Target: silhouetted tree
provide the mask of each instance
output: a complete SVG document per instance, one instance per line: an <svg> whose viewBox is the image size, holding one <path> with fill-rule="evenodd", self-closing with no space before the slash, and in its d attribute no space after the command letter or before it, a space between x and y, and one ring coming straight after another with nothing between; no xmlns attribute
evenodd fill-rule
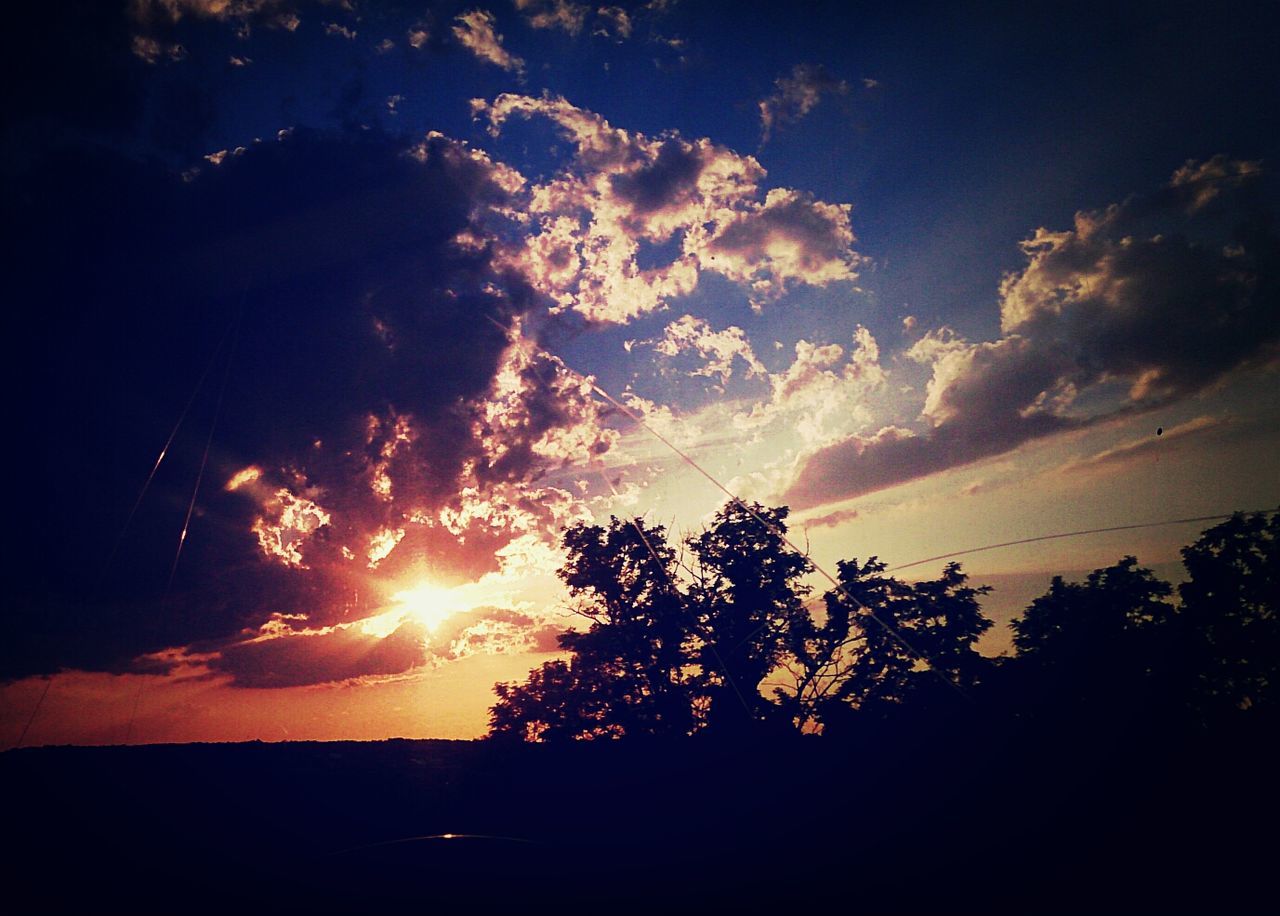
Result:
<svg viewBox="0 0 1280 916"><path fill-rule="evenodd" d="M1181 550L1189 580L1179 586L1182 659L1190 681L1191 703L1201 718L1212 719L1240 710L1275 707L1280 686L1280 617L1276 614L1280 598L1280 513L1239 515L1203 533L1195 543Z"/></svg>
<svg viewBox="0 0 1280 916"><path fill-rule="evenodd" d="M524 684L497 684L494 689L499 701L490 710L490 735L499 738L511 738L532 742L554 742L605 737L619 737L625 732L615 720L617 705L613 700L616 692L601 672L591 667L553 660L532 671Z"/></svg>
<svg viewBox="0 0 1280 916"><path fill-rule="evenodd" d="M770 718L778 708L761 694L760 685L783 657L792 629L806 616L802 599L810 590L799 581L812 567L808 560L787 546L783 540L788 509L729 503L718 512L709 528L686 542L694 565L690 599L696 611L698 643L693 657L703 672L699 683L707 698L706 720L711 727L736 729L752 721Z"/></svg>
<svg viewBox="0 0 1280 916"><path fill-rule="evenodd" d="M1190 579L1179 590L1181 606L1169 602L1173 589L1129 557L1073 583L1058 576L1012 625L1016 655L997 664L978 654L975 643L991 626L978 601L989 589L971 586L958 564L949 564L938 578L909 584L889 575L879 559L838 563L839 586L825 593L820 620L805 603L812 564L784 542L787 509L728 504L704 531L686 539L679 559L661 526L612 518L607 526L578 525L563 534L568 558L559 573L588 629L560 637L571 658L546 663L521 684L499 684L490 734L540 742L643 735L685 735L705 728L727 731L778 721L803 730L839 731L856 717L882 718L894 710L944 711L962 695L989 702L964 708L1008 711L1049 723L1070 720L1125 727L1139 716L1147 729L1185 719L1189 708L1203 721L1244 709L1272 708L1280 670L1280 626L1276 614L1280 521L1267 515L1236 516L1182 551Z"/></svg>
<svg viewBox="0 0 1280 916"><path fill-rule="evenodd" d="M1084 583L1069 583L1055 576L1047 593L1033 601L1020 619L1012 622L1017 657L1010 664L1014 676L1005 687L1025 694L1025 699L1042 714L1072 710L1093 715L1132 712L1158 699L1167 700L1174 670L1173 649L1175 608L1166 600L1173 588L1129 556L1112 566L1092 571Z"/></svg>
<svg viewBox="0 0 1280 916"><path fill-rule="evenodd" d="M560 645L574 654L571 662L546 662L525 685L505 684L495 688L500 702L491 711L491 732L535 740L652 734L686 734L694 727L690 695L689 648L694 622L675 583L675 557L662 526L646 526L642 520L623 521L614 517L607 527L580 524L565 531L563 542L569 557L558 573L576 602L573 610L591 622L586 632L569 632L560 637Z"/></svg>
<svg viewBox="0 0 1280 916"><path fill-rule="evenodd" d="M760 685L785 652L789 630L803 615L801 578L811 566L782 542L787 510L730 504L719 511L706 531L686 539L687 557L684 580L678 579L676 558L662 527L612 518L607 528L580 524L563 535L568 558L559 574L577 603L574 610L591 622L587 631L562 635L560 645L572 653L571 661L546 663L524 684L505 684L495 687L499 702L491 710L491 734L533 740L581 739L625 735L686 734L704 727L734 729L769 718L778 708L760 693Z"/></svg>
<svg viewBox="0 0 1280 916"><path fill-rule="evenodd" d="M854 711L881 713L908 703L920 704L938 689L949 690L948 683L963 690L972 687L990 664L973 647L992 623L982 614L978 598L990 589L970 587L958 564L948 564L940 578L912 584L884 574L885 564L874 557L860 565L856 559L838 563L838 587L824 593L825 618L819 626L808 612L792 626L788 643L789 655L783 664L794 680L790 688L777 690L778 702L801 728L817 722L826 730L846 722Z"/></svg>

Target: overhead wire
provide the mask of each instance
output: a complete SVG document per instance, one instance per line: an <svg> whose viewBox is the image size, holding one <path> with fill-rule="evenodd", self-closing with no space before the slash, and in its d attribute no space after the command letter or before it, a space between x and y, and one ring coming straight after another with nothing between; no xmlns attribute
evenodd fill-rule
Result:
<svg viewBox="0 0 1280 916"><path fill-rule="evenodd" d="M228 354L213 417L202 455L191 497L187 509L165 591L166 600L173 582L188 534L191 519L202 482L215 433L219 422L227 385L235 355L235 346L240 324L243 314L243 298L241 306L234 323L231 348Z"/></svg>
<svg viewBox="0 0 1280 916"><path fill-rule="evenodd" d="M828 580L835 589L884 630L889 637L952 689L968 700L968 695L956 682L946 675L896 629L885 621L797 545L776 525L763 517L732 492L684 451L651 426L639 415L611 395L592 379L576 371L562 359L544 348L540 348L553 362L654 437L723 493L735 504L764 527L776 538L808 562L814 570ZM503 327L491 318L495 325Z"/></svg>
<svg viewBox="0 0 1280 916"><path fill-rule="evenodd" d="M214 437L220 419L227 386L235 356L235 351L245 307L245 298L242 293L240 306L235 319L224 334L224 341L227 333L231 334L231 344L228 352L213 416L198 470L169 575L161 601L162 608L167 603L188 533L190 524L206 468ZM130 743L142 695L146 683L145 679L140 679L127 725L124 744Z"/></svg>
<svg viewBox="0 0 1280 916"><path fill-rule="evenodd" d="M629 516L628 520L637 533L640 539L655 563L668 587L670 593L680 605L682 610L686 610L683 597L671 577L669 571L659 557L649 538L635 516ZM707 645L715 659L725 679L750 719L752 711L744 695L732 675L714 640L708 640ZM597 471L616 498L621 497L614 485L602 471Z"/></svg>
<svg viewBox="0 0 1280 916"><path fill-rule="evenodd" d="M1236 513L1228 513L1105 527L1093 528L1036 536L954 551L898 565L889 569L890 572L906 569L932 562L985 551L1026 544L1078 536L1200 522L1224 520L1232 518ZM1242 513L1248 515L1273 513L1280 510L1270 509Z"/></svg>
<svg viewBox="0 0 1280 916"><path fill-rule="evenodd" d="M683 597L636 517L628 515L628 522L632 526L663 577L671 594L680 605L682 610L686 610ZM708 646L716 660L726 680L749 718L751 709L743 693L730 673L726 664L714 642L709 642ZM617 501L622 497L614 483L604 472L603 468L595 467L596 472ZM567 369L562 360L544 350L544 354L548 356L555 365ZM531 369L545 385L549 382L537 367L531 363ZM488 319L506 335L509 331L491 317ZM633 422L639 422L639 417L633 417Z"/></svg>
<svg viewBox="0 0 1280 916"><path fill-rule="evenodd" d="M229 325L211 355L192 392L181 411L141 488L116 539L104 565L104 574L114 558L157 472L167 455L179 430L196 399L216 361L217 356L225 343L231 330Z"/></svg>
<svg viewBox="0 0 1280 916"><path fill-rule="evenodd" d="M99 584L105 578L142 503L161 465L167 456L179 431L204 385L234 325L229 325L213 350L191 393L187 399L142 485L119 532L115 538L99 573ZM59 675L55 672L48 677L45 687L32 710L14 747L21 747L44 704L54 682ZM184 524L183 540L189 519ZM134 712L136 716L137 701L135 697ZM128 728L132 729L132 717Z"/></svg>

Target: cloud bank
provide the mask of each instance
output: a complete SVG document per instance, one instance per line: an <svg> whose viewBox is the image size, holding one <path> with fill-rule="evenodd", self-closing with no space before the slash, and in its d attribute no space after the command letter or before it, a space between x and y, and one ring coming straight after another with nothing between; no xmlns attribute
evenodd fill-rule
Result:
<svg viewBox="0 0 1280 916"><path fill-rule="evenodd" d="M1040 229L1022 245L1027 266L1005 277L1000 286L1001 339L972 344L944 328L921 337L908 354L932 369L921 416L927 427L923 434L889 425L868 436L851 436L810 456L783 497L798 509L850 498L1005 452L1054 433L1086 426L1120 413L1147 410L1193 396L1240 368L1274 362L1280 345L1280 311L1276 284L1280 247L1262 208L1260 165L1217 156L1204 163L1188 162L1158 193L1076 215L1073 228L1060 231Z"/></svg>

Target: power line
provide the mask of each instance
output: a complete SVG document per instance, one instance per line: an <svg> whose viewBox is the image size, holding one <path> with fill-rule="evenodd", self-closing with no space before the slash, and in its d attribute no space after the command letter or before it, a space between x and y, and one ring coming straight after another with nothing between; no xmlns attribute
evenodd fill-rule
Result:
<svg viewBox="0 0 1280 916"><path fill-rule="evenodd" d="M682 611L686 611L683 598L648 537L636 517L632 516L628 519L654 561L668 587L669 591L680 606ZM726 680L750 719L752 711L745 697L729 670L714 641L708 641L707 645L714 656ZM613 484L601 470L599 474L617 499L620 495Z"/></svg>
<svg viewBox="0 0 1280 916"><path fill-rule="evenodd" d="M1182 518L1151 522L1095 528L1043 535L959 550L914 561L892 567L888 571L892 572L909 568L944 559L1007 547L1064 538L1094 534L1182 524L1231 519L1236 514L1269 514L1280 510L1271 509L1244 513L1234 513Z"/></svg>
<svg viewBox="0 0 1280 916"><path fill-rule="evenodd" d="M219 421L226 389L235 355L235 345L243 312L243 299L233 327L234 334L224 371L213 418L203 452L201 461L184 521L165 591L166 599L172 584L189 530L189 526L203 478L216 429Z"/></svg>
<svg viewBox="0 0 1280 916"><path fill-rule="evenodd" d="M577 372L558 357L543 348L543 352L567 373L575 377L639 426L646 430L724 494L734 503L763 526L789 548L802 557L839 592L880 626L893 640L955 691L968 698L964 691L893 627L882 619L868 606L851 593L832 575L803 551L776 525L764 518L714 477L685 452L645 422L643 418L613 397L592 379ZM499 323L490 318L494 324L506 331Z"/></svg>
<svg viewBox="0 0 1280 916"><path fill-rule="evenodd" d="M211 371L231 329L229 326L212 353L190 396L181 411L178 418L144 482L136 499L116 539L104 565L104 573L110 566L160 466L166 457L179 430Z"/></svg>
<svg viewBox="0 0 1280 916"><path fill-rule="evenodd" d="M50 675L46 681L45 687L30 715L15 745L15 749L22 746L30 728L47 697L56 675Z"/></svg>

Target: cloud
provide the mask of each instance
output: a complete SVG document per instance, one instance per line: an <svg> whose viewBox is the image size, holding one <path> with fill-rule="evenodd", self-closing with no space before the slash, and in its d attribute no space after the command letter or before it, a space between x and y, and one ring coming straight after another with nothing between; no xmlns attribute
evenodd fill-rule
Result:
<svg viewBox="0 0 1280 916"><path fill-rule="evenodd" d="M823 94L845 94L850 90L847 83L834 77L823 66L802 63L795 66L789 76L780 77L775 80L775 91L758 103L761 122L761 145L766 144L778 128L797 122L817 106Z"/></svg>
<svg viewBox="0 0 1280 916"><path fill-rule="evenodd" d="M540 622L532 616L512 609L491 607L482 607L454 615L431 637L430 653L437 659L451 661L479 654L518 654L532 652L552 653L560 651L557 639L560 634L566 632L565 628Z"/></svg>
<svg viewBox="0 0 1280 916"><path fill-rule="evenodd" d="M617 6L606 6L598 8L595 28L592 34L621 41L630 37L633 30L633 22L625 9Z"/></svg>
<svg viewBox="0 0 1280 916"><path fill-rule="evenodd" d="M503 47L503 37L494 31L495 19L492 13L484 10L476 9L458 15L455 19L452 31L456 39L479 59L523 77L525 64L522 59L511 54Z"/></svg>
<svg viewBox="0 0 1280 916"><path fill-rule="evenodd" d="M187 55L186 49L182 44L174 42L161 42L151 37L142 35L135 35L132 40L131 49L134 55L145 62L153 65L164 59L174 62L182 61Z"/></svg>
<svg viewBox="0 0 1280 916"><path fill-rule="evenodd" d="M740 213L727 223L709 240L708 251L715 269L731 279L750 284L757 297L778 298L793 282L824 286L836 281L851 281L857 278L856 268L860 259L852 250L854 235L850 226L850 205L822 203L808 193L785 189L772 189L768 194L762 207Z"/></svg>
<svg viewBox="0 0 1280 916"><path fill-rule="evenodd" d="M231 676L230 687L276 689L401 676L475 655L559 652L558 637L565 629L511 608L484 606L455 612L432 627L416 620L408 613L387 612L376 617L317 628L308 624L303 615L276 614L257 628L221 642L209 652L168 654L149 658L152 667L188 664L197 658L205 671Z"/></svg>
<svg viewBox="0 0 1280 916"><path fill-rule="evenodd" d="M232 675L231 686L247 688L284 688L402 674L428 662L427 642L430 636L424 625L406 621L388 636L380 637L366 633L357 626L334 627L318 632L295 633L285 626L282 635L255 638L225 645L207 663L214 672Z"/></svg>
<svg viewBox="0 0 1280 916"><path fill-rule="evenodd" d="M581 34L589 17L593 20L592 35L621 41L631 37L634 25L631 16L625 9L617 6L600 6L593 12L590 5L566 0L514 0L514 7L522 13L530 26L536 29L559 29L574 37Z"/></svg>
<svg viewBox="0 0 1280 916"><path fill-rule="evenodd" d="M1166 430L1162 429L1158 435L1153 429L1150 435L1116 445L1081 459L1072 461L1062 466L1061 471L1067 474L1084 474L1109 471L1179 450L1179 443L1189 438L1199 438L1223 433L1231 421L1204 416L1200 416Z"/></svg>
<svg viewBox="0 0 1280 916"><path fill-rule="evenodd" d="M585 4L572 2L568 0L514 0L515 8L523 13L530 26L539 29L557 28L576 36L581 32L586 18L590 12L590 7Z"/></svg>
<svg viewBox="0 0 1280 916"><path fill-rule="evenodd" d="M765 374L765 369L755 355L741 327L731 326L717 332L704 320L687 314L666 326L662 337L653 344L655 352L672 358L684 352L693 351L705 359L704 365L691 371L696 376L718 377L722 385L729 380L735 360L741 360L746 366L748 376Z"/></svg>
<svg viewBox="0 0 1280 916"><path fill-rule="evenodd" d="M1261 203L1258 165L1217 157L1204 164L1188 163L1158 193L1076 215L1072 230L1039 230L1022 245L1027 265L1000 282L1001 339L973 344L942 328L926 336L907 354L933 368L921 417L929 426L923 434L888 426L872 436L853 436L816 453L805 462L785 497L798 508L856 496L1008 451L1030 441L1127 412L1146 410L1187 398L1242 368L1274 362L1280 349L1280 309L1276 309L1279 247Z"/></svg>
<svg viewBox="0 0 1280 916"><path fill-rule="evenodd" d="M846 522L851 521L859 517L859 510L851 508L838 510L805 519L801 524L806 528L818 528L835 527Z"/></svg>
<svg viewBox="0 0 1280 916"><path fill-rule="evenodd" d="M330 524L332 516L312 500L292 494L288 488L280 487L263 506L264 514L256 519L250 530L256 535L264 555L277 559L285 565L301 569L306 569L301 550L306 541L321 528Z"/></svg>
<svg viewBox="0 0 1280 916"><path fill-rule="evenodd" d="M338 624L353 607L376 607L393 585L427 573L468 580L514 564L549 562L543 548L585 510L577 497L543 480L553 470L607 453L614 441L584 383L538 353L521 332L519 317L542 308L545 300L498 257L498 240L521 231L514 213L527 185L519 173L462 142L433 133L413 143L371 131L331 134L299 129L267 143L256 143L183 181L165 168L95 149L34 159L12 199L26 234L9 287L32 306L12 331L44 357L23 366L24 395L14 430L50 453L12 509L33 520L31 538L15 558L28 572L14 600L21 607L0 657L0 677L54 670L62 666L118 670L145 653L221 639L279 613L302 614L314 629ZM121 545L104 571L105 548L119 531L142 480L122 484L111 468L147 468L193 390L192 406ZM166 577L215 412L218 419L209 464L172 589L161 607ZM67 334L65 324L37 319L56 302L82 304L93 333ZM84 271L61 270L67 250L83 251Z"/></svg>
<svg viewBox="0 0 1280 916"><path fill-rule="evenodd" d="M527 209L531 231L522 244L507 251L508 264L556 303L556 311L574 311L594 322L625 323L666 306L672 299L694 291L702 271L714 271L748 287L754 304L775 300L790 286L801 283L818 286L855 279L859 257L851 248L854 239L847 205L828 204L788 189L771 189L762 202L758 186L766 174L757 161L702 139L690 141L673 132L656 138L614 127L596 113L575 107L561 97L502 94L490 104L476 99L472 108L496 136L511 117L546 117L575 148L574 159L567 167L530 190ZM642 245L664 246L671 251L667 262L641 268L638 256Z"/></svg>
<svg viewBox="0 0 1280 916"><path fill-rule="evenodd" d="M302 21L298 12L301 5L297 0L130 0L129 13L134 22L146 32L172 28L184 19L203 20L235 24L240 37L247 37L253 26L258 25L290 31L296 30ZM321 0L322 5L342 5L342 0Z"/></svg>
<svg viewBox="0 0 1280 916"><path fill-rule="evenodd" d="M858 325L852 337L853 346L848 350L837 344L818 345L802 339L795 344L793 362L780 372L767 374L770 390L768 399L735 416L732 421L736 429L755 432L782 425L808 450L824 445L871 420L865 403L870 392L884 385L885 374L880 364L879 346L868 330Z"/></svg>

